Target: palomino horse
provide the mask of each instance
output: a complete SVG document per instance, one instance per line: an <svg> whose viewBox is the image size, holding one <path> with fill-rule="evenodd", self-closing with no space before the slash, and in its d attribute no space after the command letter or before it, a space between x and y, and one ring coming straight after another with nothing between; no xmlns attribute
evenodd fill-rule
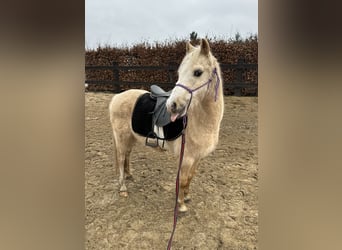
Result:
<svg viewBox="0 0 342 250"><path fill-rule="evenodd" d="M218 142L220 125L223 115L224 105L221 75L221 70L216 58L212 54L207 40L202 39L200 45L196 47L192 46L189 42L186 45L186 54L181 63L178 70L178 80L169 97L166 103L167 110L170 114L170 120L173 122L187 114L187 126L185 130L185 135L186 141L184 149L184 156L180 174L179 199L179 211L184 212L188 210L184 202L189 200L189 186L200 160L205 157L214 150ZM145 137L138 134L133 131L131 122L133 109L138 98L148 91L132 89L116 95L112 99L109 107L110 115L110 119L113 131L114 153L114 163L119 170L119 175L120 195L124 197L128 195L124 179L131 176L129 162L130 155L132 148L136 142L145 143ZM169 150L178 157L180 157L181 137L171 141L165 141L165 148Z"/></svg>

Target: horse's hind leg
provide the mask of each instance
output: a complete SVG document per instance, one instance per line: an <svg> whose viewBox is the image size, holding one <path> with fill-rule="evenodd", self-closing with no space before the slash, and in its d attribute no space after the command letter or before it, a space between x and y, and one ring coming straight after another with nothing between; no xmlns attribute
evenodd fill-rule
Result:
<svg viewBox="0 0 342 250"><path fill-rule="evenodd" d="M126 175L126 179L133 179L133 177L130 171L130 156L132 145L127 151L125 157L124 167L124 171Z"/></svg>
<svg viewBox="0 0 342 250"><path fill-rule="evenodd" d="M121 150L117 150L117 163L119 170L119 176L120 196L127 197L128 195L127 188L125 184L124 162L125 162L125 153Z"/></svg>
<svg viewBox="0 0 342 250"><path fill-rule="evenodd" d="M134 142L134 138L131 136L123 136L123 134L117 135L116 133L115 137L116 147L116 157L117 167L119 170L119 174L120 196L124 197L128 197L128 193L127 188L125 182L125 176L130 177L131 175L129 165L129 158Z"/></svg>

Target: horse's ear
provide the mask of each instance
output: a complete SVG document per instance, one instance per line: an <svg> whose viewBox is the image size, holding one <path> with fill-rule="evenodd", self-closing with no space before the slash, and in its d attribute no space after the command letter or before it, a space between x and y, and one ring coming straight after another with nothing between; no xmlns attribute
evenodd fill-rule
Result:
<svg viewBox="0 0 342 250"><path fill-rule="evenodd" d="M210 51L210 47L208 41L205 39L201 39L201 43L200 46L201 50L201 54L206 55L204 56L208 56Z"/></svg>
<svg viewBox="0 0 342 250"><path fill-rule="evenodd" d="M195 48L193 45L192 46L190 42L187 42L186 45L186 53L192 52Z"/></svg>

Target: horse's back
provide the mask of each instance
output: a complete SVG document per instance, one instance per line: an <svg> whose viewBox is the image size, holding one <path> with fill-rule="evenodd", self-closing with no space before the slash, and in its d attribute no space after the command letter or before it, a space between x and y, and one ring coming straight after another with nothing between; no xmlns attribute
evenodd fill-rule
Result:
<svg viewBox="0 0 342 250"><path fill-rule="evenodd" d="M114 118L115 119L126 119L130 118L132 112L134 108L135 103L138 98L138 97L147 92L148 91L137 89L131 89L118 94L114 95L111 101L109 106L110 118L113 123Z"/></svg>

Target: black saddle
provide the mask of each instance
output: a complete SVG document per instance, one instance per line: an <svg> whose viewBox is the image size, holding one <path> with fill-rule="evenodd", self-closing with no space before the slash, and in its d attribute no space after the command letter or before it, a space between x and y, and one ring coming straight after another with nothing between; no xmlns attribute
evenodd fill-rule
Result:
<svg viewBox="0 0 342 250"><path fill-rule="evenodd" d="M141 135L146 137L146 145L155 147L159 145L158 140L169 141L174 140L180 136L184 128L182 119L179 119L174 122L171 122L170 114L166 111L166 102L171 93L171 91L166 92L158 86L152 84L151 88L151 92L149 93L142 94L136 101L132 116L132 125L133 131ZM154 132L155 126L162 128L164 137L163 138L158 135ZM149 139L155 139L153 144Z"/></svg>

